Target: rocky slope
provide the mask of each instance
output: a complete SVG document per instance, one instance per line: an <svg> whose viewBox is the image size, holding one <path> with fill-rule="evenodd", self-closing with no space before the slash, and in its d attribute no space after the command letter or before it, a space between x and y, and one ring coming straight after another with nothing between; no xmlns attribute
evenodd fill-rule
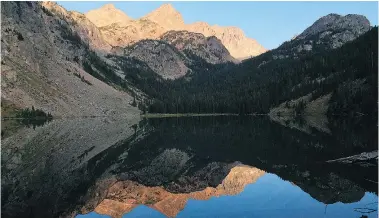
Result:
<svg viewBox="0 0 379 218"><path fill-rule="evenodd" d="M199 60L207 62L211 64L218 64L230 62L239 62L231 56L228 51L216 37L206 37L199 33L194 33L186 31L169 31L161 36L158 40L141 40L125 48L113 49L114 55L119 56L118 59L132 58L147 65L149 69L144 68L144 72L150 69L164 79L176 79L184 76L188 73L194 71L193 66L198 64ZM124 65L121 63L116 61L120 65ZM123 72L127 74L127 70Z"/></svg>
<svg viewBox="0 0 379 218"><path fill-rule="evenodd" d="M211 37L206 37L202 34L185 31L170 31L163 34L160 38L160 40L164 41L174 46L180 51L188 52L202 58L209 63L214 64L229 62L237 62L230 54L228 50L227 50L219 39L213 36Z"/></svg>
<svg viewBox="0 0 379 218"><path fill-rule="evenodd" d="M156 39L165 32L165 29L156 23L146 19L139 19L137 20L131 20L125 24L126 23L113 23L106 26L99 27L99 29L102 33L106 41L113 46L117 46L124 47L136 43L141 40L146 39Z"/></svg>
<svg viewBox="0 0 379 218"><path fill-rule="evenodd" d="M200 33L207 37L214 36L221 40L222 44L226 47L232 56L237 59L241 59L253 56L256 56L267 51L256 40L246 37L242 30L236 27L221 27L216 25L211 26L204 22L197 22L190 24L185 24L181 14L170 4L165 4L138 20L131 20L125 15L117 17L125 17L121 23L119 19L116 19L112 22L107 13L118 14L121 12L113 6L107 5L99 9L93 10L87 13L86 16L98 26L103 33L103 34L107 36L107 41L114 46L126 46L139 40L148 39L156 39L165 32L172 30L186 30L191 32Z"/></svg>
<svg viewBox="0 0 379 218"><path fill-rule="evenodd" d="M130 57L135 58L145 63L156 73L161 76L165 79L176 79L183 76L191 70L185 65L191 61L184 55L180 52L174 47L167 43L161 41L155 40L142 40L126 48L125 49L124 55Z"/></svg>
<svg viewBox="0 0 379 218"><path fill-rule="evenodd" d="M336 14L329 14L322 17L316 21L299 35L284 43L278 48L274 57L276 59L281 59L287 57L297 57L299 54L324 50L327 49L333 49L341 47L344 44L355 39L366 32L371 28L370 23L367 18L361 15L350 14L343 16Z"/></svg>
<svg viewBox="0 0 379 218"><path fill-rule="evenodd" d="M344 42L352 40L358 36L368 31L370 27L370 23L367 18L361 15L350 14L345 16L343 16L336 14L329 14L322 17L295 38L300 39L304 39L309 36L318 34L327 35L332 34L333 43L332 46L334 48L341 46ZM333 33L333 31L337 31L337 33Z"/></svg>
<svg viewBox="0 0 379 218"><path fill-rule="evenodd" d="M46 111L58 116L107 115L135 115L139 113L137 108L130 106L132 99L127 93L119 91L82 70L80 63L88 51L81 39L86 39L91 49L100 49L110 46L102 41L101 36L96 27L91 27L91 23L82 15L75 12L69 13L62 8L56 6L55 3L45 2L41 4L36 2L29 3L23 2L2 2L1 14L2 18L2 32L1 36L2 46L1 51L2 55L2 99L10 101L20 108L31 107L41 108ZM83 76L84 80L79 79L75 74Z"/></svg>
<svg viewBox="0 0 379 218"><path fill-rule="evenodd" d="M84 15L80 13L73 11L68 11L56 3L54 2L42 2L41 4L44 9L44 11L48 16L53 17L50 20L58 18L60 23L66 23L72 30L74 32L78 34L83 42L87 43L92 50L101 51L105 53L109 52L112 46L106 42L105 38L99 29Z"/></svg>

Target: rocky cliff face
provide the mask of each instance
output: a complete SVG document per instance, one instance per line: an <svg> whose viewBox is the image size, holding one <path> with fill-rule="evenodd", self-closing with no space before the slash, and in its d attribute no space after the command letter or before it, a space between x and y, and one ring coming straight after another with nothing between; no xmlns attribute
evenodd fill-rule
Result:
<svg viewBox="0 0 379 218"><path fill-rule="evenodd" d="M116 8L115 8L113 4L107 4L96 10L92 10L86 13L85 16L94 24L99 27L107 26L112 24L115 23L126 24L132 18L130 18L124 13L120 10Z"/></svg>
<svg viewBox="0 0 379 218"><path fill-rule="evenodd" d="M10 101L20 108L33 107L40 108L55 115L70 116L93 115L130 114L138 114L138 110L129 104L132 100L131 96L123 92L118 91L110 86L83 71L79 63L81 59L86 53L86 47L81 39L87 39L90 47L99 49L108 46L101 39L101 35L93 25L93 28L84 16L75 12L69 13L54 3L46 2L42 3L32 2L1 2L1 18L2 31L1 36L2 46L1 50L2 62L2 99ZM84 82L73 74L82 75L88 83Z"/></svg>
<svg viewBox="0 0 379 218"><path fill-rule="evenodd" d="M206 37L202 34L185 31L169 31L160 37L160 39L167 42L175 47L180 51L187 52L194 54L199 57L203 58L205 60L209 63L215 64L227 62L237 62L230 54L228 50L227 50L219 39L213 36L211 37Z"/></svg>
<svg viewBox="0 0 379 218"><path fill-rule="evenodd" d="M331 48L336 48L341 47L345 43L351 41L355 39L359 36L366 32L370 29L370 23L367 18L361 15L357 15L351 14L343 16L336 14L329 14L319 19L296 38L298 40L306 39L309 46L312 50L312 43L319 44L323 44ZM312 38L316 38L313 41Z"/></svg>
<svg viewBox="0 0 379 218"><path fill-rule="evenodd" d="M370 27L370 23L367 18L361 15L350 14L345 16L343 16L336 14L329 14L324 16L317 20L314 24L309 27L298 36L296 37L299 39L304 39L309 36L318 34L322 34L328 31L336 31L351 35L352 40L358 36L368 31ZM333 38L338 38L339 35L337 35Z"/></svg>
<svg viewBox="0 0 379 218"><path fill-rule="evenodd" d="M73 11L68 11L56 3L54 2L42 2L41 4L45 12L52 15L50 19L58 19L60 23L64 23L70 28L72 32L74 32L79 35L82 41L88 44L90 48L94 50L99 51L106 53L109 52L112 46L108 43L107 43L100 30L84 15L80 13Z"/></svg>
<svg viewBox="0 0 379 218"><path fill-rule="evenodd" d="M367 18L361 15L350 14L345 16L343 16L336 14L329 14L319 19L312 25L305 30L299 35L284 43L277 49L277 53L281 53L274 57L281 59L287 57L297 57L299 54L314 51L319 51L327 49L334 49L340 47L344 44L355 39L366 32L371 28L370 23Z"/></svg>
<svg viewBox="0 0 379 218"><path fill-rule="evenodd" d="M134 44L123 49L123 52L113 49L114 54L120 55L129 58L133 58L146 64L151 70L165 79L176 79L182 77L193 70L192 66L197 63L199 57L200 58L211 64L217 64L229 62L238 62L229 53L228 51L216 37L206 37L199 33L194 33L186 31L169 31L161 36L158 40L141 40Z"/></svg>
<svg viewBox="0 0 379 218"><path fill-rule="evenodd" d="M124 47L136 43L141 40L148 39L156 39L165 32L165 29L156 23L146 19L139 19L137 20L130 20L127 24L119 23L113 23L107 26L103 26L99 28L103 35L106 41L113 46L119 46Z"/></svg>
<svg viewBox="0 0 379 218"><path fill-rule="evenodd" d="M236 27L222 27L217 25L211 26L209 24L202 22L197 22L186 26L186 30L193 32L201 33L207 36L214 36L220 39L221 41L229 51L231 55L235 58L240 60L252 57L257 56L267 51L266 49L255 40L247 37L242 30Z"/></svg>
<svg viewBox="0 0 379 218"><path fill-rule="evenodd" d="M157 39L165 32L172 30L186 30L191 32L200 33L207 37L214 36L220 39L222 44L228 49L230 54L235 58L240 59L258 55L266 51L256 40L246 37L242 30L236 27L229 27L211 26L204 22L196 22L192 24L185 24L183 19L180 13L174 9L172 5L168 4L165 4L138 20L132 20L127 17L127 15L118 16L117 19L112 20L108 14L111 10L113 15L121 13L113 6L107 5L99 9L88 12L86 16L97 25L106 36L107 41L114 46L126 46L143 39ZM125 17L122 21L118 19L123 17Z"/></svg>
<svg viewBox="0 0 379 218"><path fill-rule="evenodd" d="M189 62L189 59L180 52L174 47L164 42L156 40L142 40L126 48L124 54L129 57L132 57L144 62L156 73L161 76L165 79L176 79L185 75L190 69L185 64Z"/></svg>

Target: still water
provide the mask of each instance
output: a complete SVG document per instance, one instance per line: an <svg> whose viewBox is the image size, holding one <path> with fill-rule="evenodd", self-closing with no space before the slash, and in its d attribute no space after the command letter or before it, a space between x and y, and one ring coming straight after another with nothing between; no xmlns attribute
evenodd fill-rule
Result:
<svg viewBox="0 0 379 218"><path fill-rule="evenodd" d="M337 162L329 163L325 161L377 150L377 123L347 120L316 123L315 119L298 122L273 121L266 117L249 117L193 117L144 119L140 121L106 118L54 120L42 126L24 126L5 129L5 136L2 141L2 217L76 217L80 218L103 217L266 217L344 217L349 218L378 217L377 160L365 161L350 164Z"/></svg>

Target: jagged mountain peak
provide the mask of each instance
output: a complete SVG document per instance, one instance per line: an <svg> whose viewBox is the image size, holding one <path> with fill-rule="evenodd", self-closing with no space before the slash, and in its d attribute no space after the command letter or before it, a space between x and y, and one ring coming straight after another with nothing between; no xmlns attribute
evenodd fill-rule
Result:
<svg viewBox="0 0 379 218"><path fill-rule="evenodd" d="M228 50L229 52L234 58L243 59L247 57L256 56L266 51L267 50L255 40L248 37L244 34L244 31L239 28L234 26L224 27L216 25L211 25L205 22L200 21L189 24L185 24L182 15L176 10L172 4L166 3L157 8L141 18L137 20L130 19L128 16L111 4L105 5L101 8L88 12L86 15L94 24L100 28L108 43L114 46L119 46L124 47L143 39L157 39L164 33L171 30L186 30L191 32L200 33L207 37L212 36L216 36ZM117 23L117 26L111 25Z"/></svg>
<svg viewBox="0 0 379 218"><path fill-rule="evenodd" d="M176 9L171 5L173 4L167 3L166 3L162 5L157 9L155 10L159 10L168 11L177 12Z"/></svg>
<svg viewBox="0 0 379 218"><path fill-rule="evenodd" d="M159 7L151 12L150 11L150 15L152 13L165 13L176 14L180 14L180 12L175 9L172 4L168 3L164 4Z"/></svg>
<svg viewBox="0 0 379 218"><path fill-rule="evenodd" d="M90 11L85 14L89 20L95 24L96 26L101 27L110 25L114 23L126 24L132 19L128 16L122 11L118 9L112 4L106 4L101 7L102 8L95 9Z"/></svg>
<svg viewBox="0 0 379 218"><path fill-rule="evenodd" d="M113 10L117 8L114 6L114 4L109 3L104 5L100 8L102 9L107 10Z"/></svg>
<svg viewBox="0 0 379 218"><path fill-rule="evenodd" d="M161 26L167 29L174 30L182 28L184 25L184 21L181 14L170 4L163 4L158 8L151 12L142 18L148 19L159 24Z"/></svg>

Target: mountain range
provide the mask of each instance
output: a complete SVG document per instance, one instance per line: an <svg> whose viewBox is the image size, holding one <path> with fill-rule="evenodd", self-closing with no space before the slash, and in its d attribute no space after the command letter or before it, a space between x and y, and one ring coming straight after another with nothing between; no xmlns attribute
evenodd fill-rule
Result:
<svg viewBox="0 0 379 218"><path fill-rule="evenodd" d="M84 14L67 10L54 2L1 2L1 95L2 117L13 117L17 111L27 108L41 109L57 117L74 117L78 119L55 119L47 125L35 129L23 128L14 135L4 138L2 128L2 157L4 161L2 201L2 215L12 217L28 217L32 215L40 217L72 217L95 210L103 214L120 215L136 206L138 200L168 215L174 215L181 211L188 198L207 199L211 196L239 194L245 185L253 182L266 172L272 172L294 183L322 203L354 202L362 198L366 190L377 191L375 184L370 182L376 175L362 168L331 168L322 173L320 165L303 168L301 163L322 162L376 149L378 82L378 30L362 15L347 15L329 14L321 17L301 33L268 52L254 40L245 36L240 28L214 26L201 22L185 24L179 12L168 3L139 19L133 19L110 4ZM221 113L245 115L260 114L268 115L275 122L260 120L255 117L227 117L217 123L211 116L200 119L140 119L150 113ZM118 178L104 176L111 171L118 172ZM230 160L237 160L249 165L236 165ZM123 185L128 185L130 193L124 193ZM177 204L165 204L175 198ZM83 121L81 117L98 117ZM346 125L355 128L345 130ZM158 192L146 194L146 190ZM124 201L133 201L131 206ZM298 150L287 149L291 146Z"/></svg>
<svg viewBox="0 0 379 218"><path fill-rule="evenodd" d="M252 39L246 37L241 29L234 27L211 26L203 22L185 24L180 13L169 4L165 4L139 19L133 19L110 3L84 14L67 10L54 2L2 2L2 62L2 105L15 109L35 106L58 116L136 116L140 113L245 113L296 114L312 113L331 114L373 114L377 107L373 103L377 78L377 27L372 27L365 16L352 14L344 16L331 14L322 17L300 34L269 52Z"/></svg>
<svg viewBox="0 0 379 218"><path fill-rule="evenodd" d="M86 13L85 16L97 26L104 35L107 42L113 46L120 46L124 47L143 39L158 39L162 34L171 30L181 31L185 30L196 33L200 33L207 37L214 36L221 40L221 42L228 50L234 58L239 59L258 55L266 51L256 40L247 37L240 28L234 27L223 27L216 25L212 26L204 22L197 22L189 24L185 24L181 14L170 4L164 4L157 9L137 20L132 19L120 10L116 8L111 4L107 4L98 9L92 10Z"/></svg>

